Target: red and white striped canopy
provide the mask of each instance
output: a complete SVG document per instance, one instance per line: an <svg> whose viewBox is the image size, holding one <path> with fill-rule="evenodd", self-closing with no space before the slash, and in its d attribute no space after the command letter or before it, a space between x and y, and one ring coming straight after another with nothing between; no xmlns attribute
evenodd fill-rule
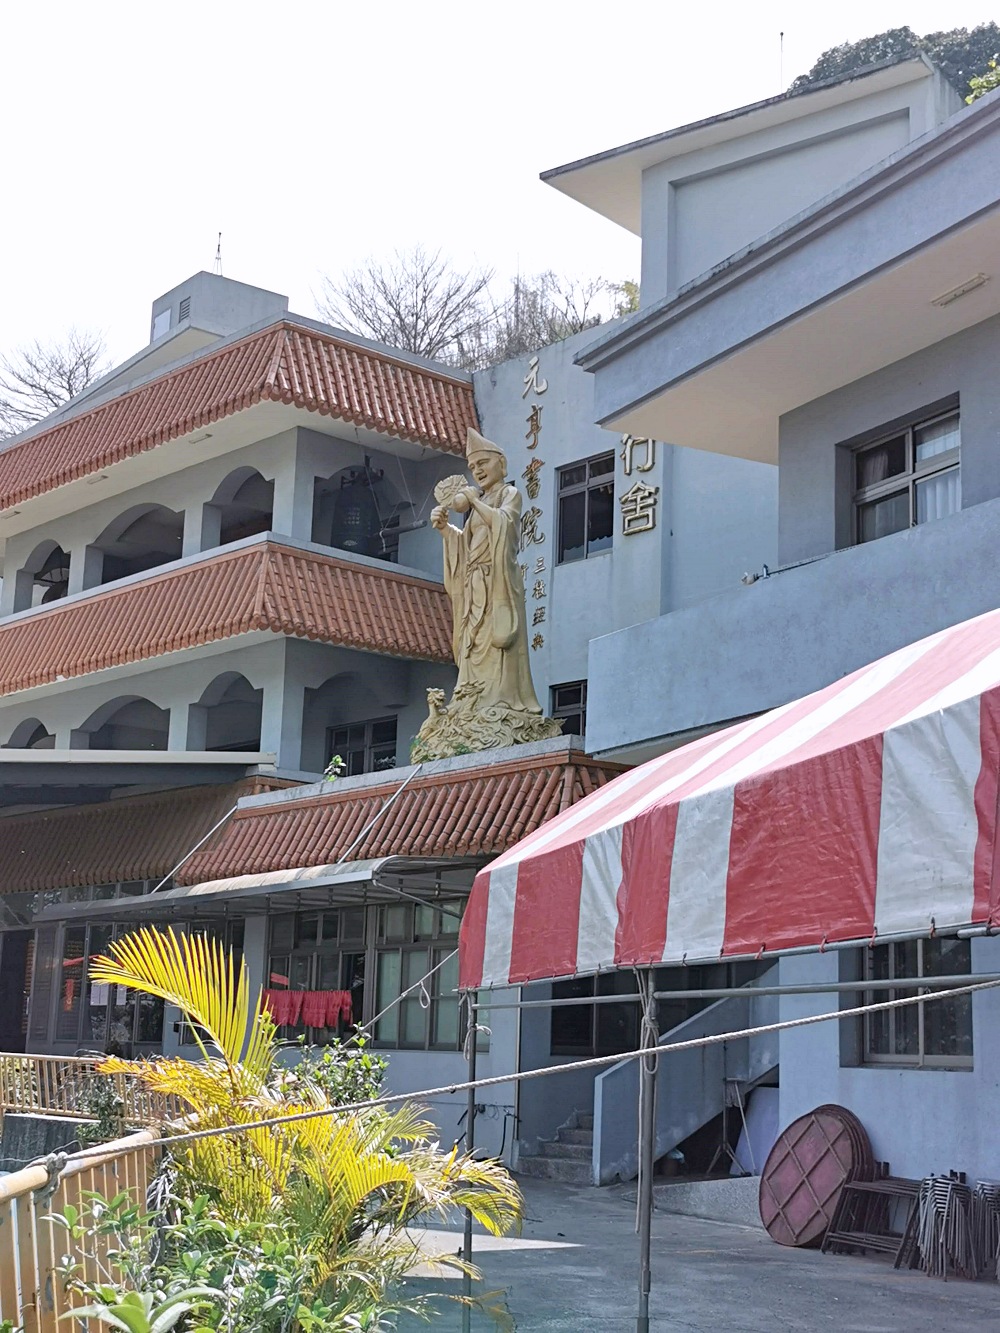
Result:
<svg viewBox="0 0 1000 1333"><path fill-rule="evenodd" d="M1000 720L1000 611L994 611L901 649L812 695L689 744L626 773L525 838L477 876L460 934L460 986L489 987L585 974L622 966L708 961L901 933L919 934L1000 920L1000 874L996 849Z"/></svg>

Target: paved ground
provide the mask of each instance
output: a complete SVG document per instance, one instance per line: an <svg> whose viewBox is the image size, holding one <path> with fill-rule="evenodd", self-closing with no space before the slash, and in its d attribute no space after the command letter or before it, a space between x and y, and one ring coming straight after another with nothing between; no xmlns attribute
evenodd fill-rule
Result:
<svg viewBox="0 0 1000 1333"><path fill-rule="evenodd" d="M657 1213L653 1225L653 1282L650 1325L658 1333L878 1333L941 1333L1000 1330L1000 1287L995 1282L935 1281L920 1273L896 1273L884 1260L830 1256L778 1247L760 1230ZM489 1288L498 1290L520 1333L635 1333L637 1242L634 1232L634 1208L620 1188L594 1189L525 1180L527 1218L520 1238L499 1241L477 1237L477 1260ZM428 1246L454 1254L461 1242L458 1232L428 1232ZM449 1333L461 1328L460 1313L452 1306L432 1321L431 1328ZM400 1325L401 1333L416 1333L428 1324L408 1321ZM475 1333L483 1333L493 1325L476 1317Z"/></svg>

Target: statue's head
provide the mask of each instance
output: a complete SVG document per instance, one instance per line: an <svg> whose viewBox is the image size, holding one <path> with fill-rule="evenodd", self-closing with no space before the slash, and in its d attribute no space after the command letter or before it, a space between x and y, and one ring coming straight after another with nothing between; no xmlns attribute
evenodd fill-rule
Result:
<svg viewBox="0 0 1000 1333"><path fill-rule="evenodd" d="M496 444L488 440L470 427L467 436L467 457L469 468L476 482L482 489L486 490L504 480L507 472L507 461L504 453Z"/></svg>

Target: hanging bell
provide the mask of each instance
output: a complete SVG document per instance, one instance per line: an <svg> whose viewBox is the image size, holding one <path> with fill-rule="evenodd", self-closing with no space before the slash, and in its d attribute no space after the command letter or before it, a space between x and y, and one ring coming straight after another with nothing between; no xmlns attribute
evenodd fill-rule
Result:
<svg viewBox="0 0 1000 1333"><path fill-rule="evenodd" d="M353 469L348 477L341 479L341 487L336 496L332 522L331 544L342 550L373 557L381 552L381 519L369 472L361 469Z"/></svg>

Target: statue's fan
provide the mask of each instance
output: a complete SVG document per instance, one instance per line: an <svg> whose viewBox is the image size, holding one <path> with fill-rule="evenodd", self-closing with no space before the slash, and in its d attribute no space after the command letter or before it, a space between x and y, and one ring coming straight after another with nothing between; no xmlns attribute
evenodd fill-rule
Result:
<svg viewBox="0 0 1000 1333"><path fill-rule="evenodd" d="M460 474L454 474L439 481L434 488L434 494L438 503L445 506L449 509L453 509L456 496L471 484L468 478Z"/></svg>

